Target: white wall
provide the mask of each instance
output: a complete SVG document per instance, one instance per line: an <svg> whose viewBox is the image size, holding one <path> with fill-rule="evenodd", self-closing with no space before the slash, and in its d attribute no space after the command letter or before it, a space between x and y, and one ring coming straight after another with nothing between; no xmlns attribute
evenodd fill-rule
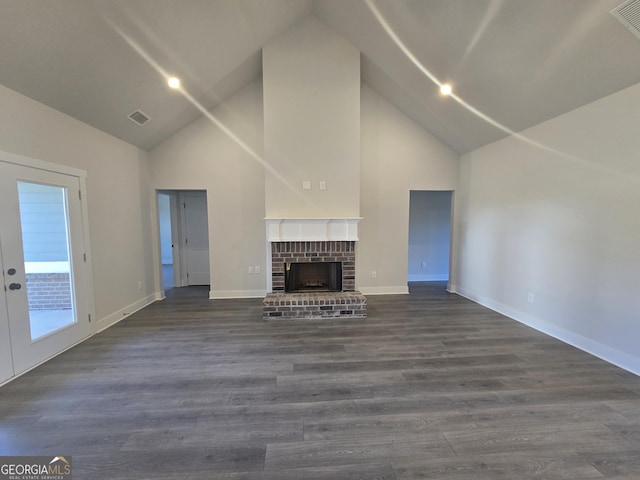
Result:
<svg viewBox="0 0 640 480"><path fill-rule="evenodd" d="M206 189L208 193L211 268L212 276L211 298L253 296L260 296L266 293L265 179L263 166L250 154L207 119L203 117L166 141L150 153L152 190ZM362 86L362 118L363 126L361 147L363 152L361 175L368 180L362 186L362 202L367 208L360 226L360 238L358 256L360 286L369 293L407 293L407 275L409 196L411 189L438 190L452 190L456 188L458 156L368 87ZM212 113L258 154L262 154L262 83L257 81L225 102ZM261 266L261 274L248 274L248 266ZM378 278L374 280L361 272L378 270Z"/></svg>
<svg viewBox="0 0 640 480"><path fill-rule="evenodd" d="M409 209L410 190L453 190L457 189L458 165L458 156L449 148L392 105L368 86L363 84L361 94L361 215L363 219L359 225L359 238L357 256L357 286L364 293L407 293ZM372 278L372 271L377 272L377 278Z"/></svg>
<svg viewBox="0 0 640 480"><path fill-rule="evenodd" d="M262 155L263 136L262 81L256 81L225 101L210 114L234 135L235 139L212 122L210 118L203 116L161 144L150 152L150 190L189 190L198 189L207 191L210 247L211 298L264 296L266 292L266 237L264 201L265 193L264 166L259 160ZM248 266L260 266L260 274L248 274ZM157 237L154 249L156 262L161 263ZM158 232L157 215L153 212L154 232ZM161 284L155 286L160 290Z"/></svg>
<svg viewBox="0 0 640 480"><path fill-rule="evenodd" d="M360 53L352 45L313 17L309 17L264 47L263 52L265 157L270 168L266 175L266 216L273 218L294 218L315 217L334 218L359 216L360 102ZM311 181L311 190L303 190L302 181ZM326 190L319 190L319 181L326 181Z"/></svg>
<svg viewBox="0 0 640 480"><path fill-rule="evenodd" d="M98 328L103 328L122 318L124 312L129 313L153 300L153 266L149 252L150 238L149 206L147 200L146 181L147 155L139 149L0 85L0 150L37 159L81 169L87 172L88 213L95 298L95 312ZM143 290L138 289L138 281L143 282Z"/></svg>
<svg viewBox="0 0 640 480"><path fill-rule="evenodd" d="M357 283L364 293L407 293L409 190L456 190L459 156L367 86L360 86L358 51L315 19L309 19L265 48L264 59L265 93L264 106L272 110L263 113L262 81L258 81L227 100L212 113L252 150L244 149L206 118L198 120L150 152L152 189L206 189L208 194L212 285L211 298L265 295L267 286L265 217L363 216L359 229ZM263 156L263 140L271 155L264 165L255 158ZM313 181L313 190L303 193L300 183L306 179ZM321 194L317 189L317 181L327 180L327 190ZM302 124L305 133L285 135L289 127L300 133L297 123ZM261 266L261 274L248 274L248 266ZM331 155L333 147L342 152L354 151L344 157ZM321 51L313 60L307 57L315 48ZM320 202L324 193L334 198L326 203ZM294 190L283 189L283 181L295 186ZM305 75L310 77L308 86L300 84ZM355 104L357 115L355 120L349 116ZM309 205L322 203L322 207L308 209ZM373 270L377 271L377 279L370 278ZM352 158L357 158L354 171Z"/></svg>
<svg viewBox="0 0 640 480"><path fill-rule="evenodd" d="M456 199L455 256L457 260L452 282L455 290L477 301L635 372L640 374L640 310L636 301L640 294L640 179L640 88L639 84L524 131L524 135L545 147L538 147L513 136L472 152L462 157L460 193ZM530 292L534 295L533 303L528 302Z"/></svg>
<svg viewBox="0 0 640 480"><path fill-rule="evenodd" d="M408 274L408 281L449 281L449 269L452 205L452 191L410 191L409 231Z"/></svg>

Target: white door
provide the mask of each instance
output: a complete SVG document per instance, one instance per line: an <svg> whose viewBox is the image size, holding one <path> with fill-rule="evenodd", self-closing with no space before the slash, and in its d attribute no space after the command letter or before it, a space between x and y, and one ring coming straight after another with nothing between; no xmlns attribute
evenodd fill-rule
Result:
<svg viewBox="0 0 640 480"><path fill-rule="evenodd" d="M182 281L182 277L181 273L182 269L181 264L181 251L180 218L178 193L172 192L168 194L170 202L170 211L171 233L172 251L173 273L173 282L175 286L186 286L186 283Z"/></svg>
<svg viewBox="0 0 640 480"><path fill-rule="evenodd" d="M188 285L210 285L209 250L207 200L206 193L202 192L184 192L182 195L184 226L184 244L186 255L186 259L187 281Z"/></svg>
<svg viewBox="0 0 640 480"><path fill-rule="evenodd" d="M1 360L0 377L8 375L10 362L13 376L19 374L55 355L90 335L89 294L84 249L84 234L82 222L81 187L79 177L0 161L0 254L2 265L4 288L1 292L0 334ZM7 351L11 352L11 362L7 358Z"/></svg>
<svg viewBox="0 0 640 480"><path fill-rule="evenodd" d="M14 375L13 360L12 356L10 335L6 301L6 296L2 290L0 293L0 384L10 378ZM0 269L4 275L5 270L2 261L2 247L0 243Z"/></svg>

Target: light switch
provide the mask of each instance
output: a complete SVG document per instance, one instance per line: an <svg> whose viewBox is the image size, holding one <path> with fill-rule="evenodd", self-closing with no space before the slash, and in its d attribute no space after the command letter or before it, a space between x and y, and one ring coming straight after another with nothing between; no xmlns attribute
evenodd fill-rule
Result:
<svg viewBox="0 0 640 480"><path fill-rule="evenodd" d="M303 180L302 185L303 190L311 190L311 181L304 181Z"/></svg>
<svg viewBox="0 0 640 480"><path fill-rule="evenodd" d="M326 190L326 181L320 181L319 184L319 189L322 190Z"/></svg>

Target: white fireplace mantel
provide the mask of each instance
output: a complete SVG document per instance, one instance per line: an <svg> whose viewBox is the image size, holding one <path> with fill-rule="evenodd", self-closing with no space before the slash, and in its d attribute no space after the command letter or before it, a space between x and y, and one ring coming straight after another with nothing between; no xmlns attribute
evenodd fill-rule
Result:
<svg viewBox="0 0 640 480"><path fill-rule="evenodd" d="M358 222L363 218L359 217L352 217L349 218L266 218L267 232L267 241L272 242L295 241L358 241Z"/></svg>

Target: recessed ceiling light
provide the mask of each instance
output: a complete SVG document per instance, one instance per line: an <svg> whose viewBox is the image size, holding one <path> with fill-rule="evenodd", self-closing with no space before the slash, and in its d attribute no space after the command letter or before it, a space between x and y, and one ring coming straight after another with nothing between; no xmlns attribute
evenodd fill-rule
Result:
<svg viewBox="0 0 640 480"><path fill-rule="evenodd" d="M167 81L169 87L173 89L177 89L180 88L181 83L179 78L175 77L169 77Z"/></svg>
<svg viewBox="0 0 640 480"><path fill-rule="evenodd" d="M441 84L440 88L440 92L441 94L446 96L451 95L452 91L452 88L450 84L446 83L445 84Z"/></svg>

